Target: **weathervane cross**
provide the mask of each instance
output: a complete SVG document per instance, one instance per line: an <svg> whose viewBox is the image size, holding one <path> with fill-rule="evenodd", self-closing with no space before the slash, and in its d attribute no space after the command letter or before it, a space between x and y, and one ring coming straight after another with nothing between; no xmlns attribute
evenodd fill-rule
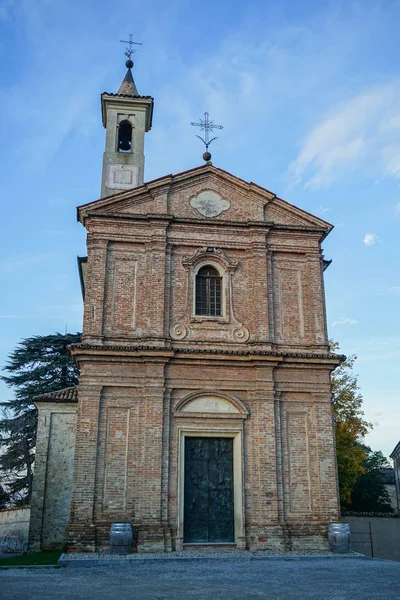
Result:
<svg viewBox="0 0 400 600"><path fill-rule="evenodd" d="M214 129L223 129L223 126L214 124L214 121L209 121L209 113L205 111L204 115L204 119L200 119L200 123L192 122L191 123L192 126L197 126L201 128L201 131L204 131L205 133L204 139L198 135L197 136L205 145L208 151L208 146L218 137L215 137L209 140L209 133L212 133Z"/></svg>
<svg viewBox="0 0 400 600"><path fill-rule="evenodd" d="M206 162L211 160L211 155L208 151L209 145L217 138L216 136L209 140L209 134L213 132L214 129L223 129L223 126L214 124L214 121L209 121L209 113L205 111L204 115L204 119L200 119L200 122L191 122L191 125L194 126L200 127L200 130L205 132L204 134L204 138L198 135L196 135L204 144L206 148L206 152L203 154L203 158Z"/></svg>
<svg viewBox="0 0 400 600"><path fill-rule="evenodd" d="M133 35L134 34L129 34L130 39L129 41L121 40L120 39L120 43L124 43L129 45L129 47L126 47L124 53L126 57L130 60L133 53L136 52L136 49L133 49L133 45L142 45L142 43L132 41Z"/></svg>

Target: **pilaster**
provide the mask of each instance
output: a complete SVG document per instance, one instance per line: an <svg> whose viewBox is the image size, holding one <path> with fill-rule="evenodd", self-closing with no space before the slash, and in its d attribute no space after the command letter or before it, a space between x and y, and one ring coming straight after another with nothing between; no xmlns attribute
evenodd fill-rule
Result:
<svg viewBox="0 0 400 600"><path fill-rule="evenodd" d="M87 241L88 253L84 311L83 330L82 339L89 343L95 343L103 340L103 320L104 304L105 284L107 260L107 253L108 241L105 239L94 239L89 232Z"/></svg>
<svg viewBox="0 0 400 600"><path fill-rule="evenodd" d="M96 534L93 517L95 494L95 486L96 464L98 449L99 417L101 386L84 384L82 380L79 389L79 401L76 446L74 472L74 476L70 523L68 527L68 548L73 551L95 551L96 541Z"/></svg>

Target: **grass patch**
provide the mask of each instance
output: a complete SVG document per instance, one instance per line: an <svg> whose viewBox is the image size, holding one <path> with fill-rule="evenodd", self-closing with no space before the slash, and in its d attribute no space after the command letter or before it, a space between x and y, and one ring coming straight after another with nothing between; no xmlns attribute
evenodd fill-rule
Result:
<svg viewBox="0 0 400 600"><path fill-rule="evenodd" d="M37 565L53 565L57 564L58 560L62 553L62 550L57 550L53 551L48 551L26 554L18 556L11 556L7 558L0 559L0 566Z"/></svg>

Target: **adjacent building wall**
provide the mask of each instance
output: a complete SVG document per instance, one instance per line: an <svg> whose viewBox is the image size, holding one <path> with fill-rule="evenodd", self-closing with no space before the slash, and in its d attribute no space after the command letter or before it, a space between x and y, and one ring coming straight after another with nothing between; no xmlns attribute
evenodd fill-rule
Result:
<svg viewBox="0 0 400 600"><path fill-rule="evenodd" d="M385 487L388 494L390 498L390 504L394 512L398 512L398 501L396 485L394 484L385 484Z"/></svg>
<svg viewBox="0 0 400 600"><path fill-rule="evenodd" d="M77 410L77 403L63 402L38 402L38 424L35 469L31 507L31 519L29 535L29 550L36 550L50 549L65 544L65 530L69 519L71 502L73 467L75 445Z"/></svg>
<svg viewBox="0 0 400 600"><path fill-rule="evenodd" d="M397 504L396 508L398 513L400 510L400 441L394 449L390 456L393 460L393 465L395 473L396 493L396 504Z"/></svg>
<svg viewBox="0 0 400 600"><path fill-rule="evenodd" d="M400 561L400 547L399 543L400 537L400 519L391 517L356 517L343 517L342 522L350 524L351 536L351 550L375 558Z"/></svg>
<svg viewBox="0 0 400 600"><path fill-rule="evenodd" d="M19 553L27 551L30 513L30 507L22 507L20 508L8 509L0 511L0 553Z"/></svg>

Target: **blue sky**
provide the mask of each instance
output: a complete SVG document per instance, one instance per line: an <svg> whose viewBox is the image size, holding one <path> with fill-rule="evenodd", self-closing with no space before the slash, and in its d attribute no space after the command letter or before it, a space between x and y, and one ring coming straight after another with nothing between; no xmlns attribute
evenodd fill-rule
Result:
<svg viewBox="0 0 400 600"><path fill-rule="evenodd" d="M324 243L325 257L334 260L325 275L330 337L339 341L344 354L358 354L356 369L364 398L365 416L376 425L365 441L388 455L400 438L399 382L400 338L398 311L400 296L399 258L400 194L400 0L327 1L305 0L201 0L145 0L113 0L0 0L1 111L0 116L2 207L0 273L3 284L0 306L0 366L21 338L37 334L81 330L82 306L75 256L85 254L85 230L76 222L75 207L99 197L104 134L100 113L100 92L116 92L125 73L122 40L131 32L143 45L135 55L134 77L140 94L155 96L154 126L146 139L146 180L200 165L203 150L190 125L208 110L214 121L225 125L213 147L213 164L271 190L288 201L333 223L336 227ZM0 399L8 399L9 391L1 384Z"/></svg>

